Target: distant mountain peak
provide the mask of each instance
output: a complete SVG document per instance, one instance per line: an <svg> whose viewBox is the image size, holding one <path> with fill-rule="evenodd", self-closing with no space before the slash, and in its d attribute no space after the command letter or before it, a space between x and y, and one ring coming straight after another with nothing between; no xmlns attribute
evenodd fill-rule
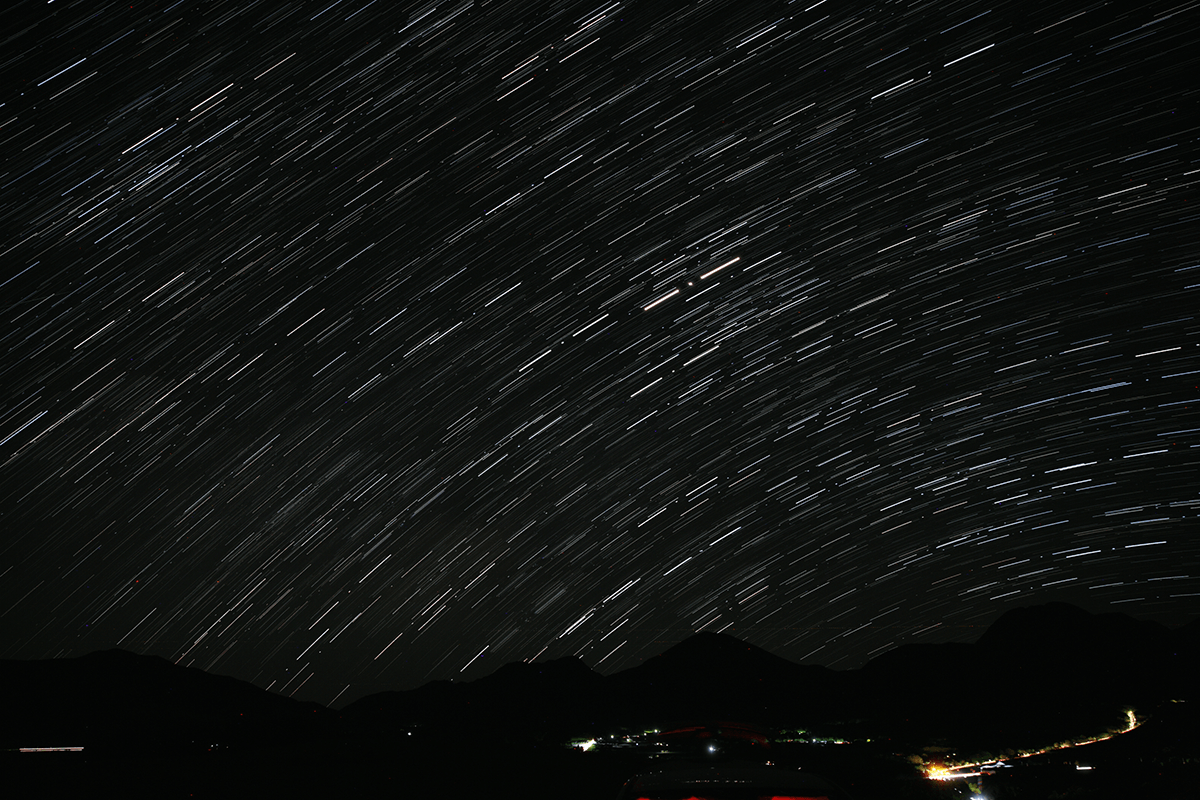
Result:
<svg viewBox="0 0 1200 800"><path fill-rule="evenodd" d="M988 627L976 644L984 650L1011 649L1021 650L1032 647L1044 647L1056 650L1085 645L1091 648L1103 648L1123 642L1128 646L1136 644L1144 648L1164 640L1169 636L1169 629L1155 622L1136 619L1120 612L1095 614L1072 604L1058 601L1037 605L1016 607L1007 611Z"/></svg>
<svg viewBox="0 0 1200 800"><path fill-rule="evenodd" d="M488 676L478 679L475 683L489 684L496 682L546 683L560 683L568 681L586 681L600 678L599 674L590 668L583 660L576 656L569 656L551 660L531 662L524 661L510 662L500 667Z"/></svg>
<svg viewBox="0 0 1200 800"><path fill-rule="evenodd" d="M668 674L720 674L748 676L752 675L779 674L796 670L809 670L826 671L825 667L808 667L797 664L755 645L725 633L701 632L692 635L672 645L660 654L645 661L625 673L648 672Z"/></svg>

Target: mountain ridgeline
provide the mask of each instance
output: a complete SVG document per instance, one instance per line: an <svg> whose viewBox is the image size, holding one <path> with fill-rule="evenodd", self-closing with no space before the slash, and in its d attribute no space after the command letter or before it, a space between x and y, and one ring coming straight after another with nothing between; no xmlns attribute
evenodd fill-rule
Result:
<svg viewBox="0 0 1200 800"><path fill-rule="evenodd" d="M740 720L774 728L802 728L835 736L987 748L1029 746L1122 727L1131 708L1144 715L1174 700L1200 701L1194 676L1200 673L1200 621L1174 630L1119 614L1094 615L1068 604L1056 603L1007 611L973 644L902 645L857 670L841 671L790 662L727 634L699 633L630 669L604 677L575 658L505 665L487 677L467 683L435 681L410 691L389 691L366 696L337 711L272 694L241 681L118 650L69 659L0 662L0 672L14 697L3 733L5 749L50 742L113 750L124 748L208 749L213 746L250 747L267 742L374 739L408 735L483 736L550 743L564 738L706 719Z"/></svg>
<svg viewBox="0 0 1200 800"><path fill-rule="evenodd" d="M1119 614L1094 615L1063 602L1012 610L998 619L975 644L901 645L857 670L843 671L793 663L727 634L699 633L635 667L603 678L575 659L509 664L487 678L463 684L438 681L410 691L371 694L342 709L343 718L385 734L389 726L407 724L439 730L494 728L549 735L653 726L696 719L738 719L776 728L803 728L845 737L874 737L916 742L951 741L978 747L1003 741L1037 744L1123 727L1129 708L1145 713L1165 702L1197 697L1196 674L1200 674L1200 622L1174 630Z"/></svg>

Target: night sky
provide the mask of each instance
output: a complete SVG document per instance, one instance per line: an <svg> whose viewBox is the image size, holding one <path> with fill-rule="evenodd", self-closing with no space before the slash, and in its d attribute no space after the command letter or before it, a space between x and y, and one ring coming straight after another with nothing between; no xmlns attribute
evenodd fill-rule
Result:
<svg viewBox="0 0 1200 800"><path fill-rule="evenodd" d="M1005 609L1057 599L1179 626L1200 610L1200 157L1200 2L424 2L175 2L107 4L37 0L5 11L0 59L0 253L3 352L0 369L0 657L33 660L119 647L247 680L297 698L339 705L374 690L481 677L510 661L578 656L603 674L630 667L696 631L724 631L795 661L848 670L904 642L971 641Z"/></svg>

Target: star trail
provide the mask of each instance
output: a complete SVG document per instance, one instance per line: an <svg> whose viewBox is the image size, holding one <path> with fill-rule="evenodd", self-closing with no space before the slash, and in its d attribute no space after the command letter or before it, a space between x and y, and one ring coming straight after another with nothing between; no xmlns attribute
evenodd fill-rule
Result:
<svg viewBox="0 0 1200 800"><path fill-rule="evenodd" d="M0 652L4 658L51 658L119 647L246 679L272 691L328 704L437 679L472 680L510 661L576 656L603 673L630 667L695 631L725 631L793 660L849 669L904 642L969 641L1006 608L1056 599L1181 625L1200 609L1200 211L1198 2L530 2L161 2L108 5L26 1L5 12L0 113L0 262L4 316L0 420Z"/></svg>

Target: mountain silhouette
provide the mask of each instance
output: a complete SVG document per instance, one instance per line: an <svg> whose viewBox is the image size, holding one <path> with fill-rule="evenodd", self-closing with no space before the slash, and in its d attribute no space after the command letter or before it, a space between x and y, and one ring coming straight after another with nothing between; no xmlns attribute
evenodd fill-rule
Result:
<svg viewBox="0 0 1200 800"><path fill-rule="evenodd" d="M273 694L242 681L172 664L164 659L111 650L71 659L0 661L0 677L14 690L2 736L8 749L48 741L112 750L136 742L163 748L206 749L214 744L247 747L261 742L398 736L413 730L451 734L480 730L503 731L512 741L543 742L566 736L691 721L736 720L765 727L820 729L848 737L859 735L910 743L952 741L974 747L1043 742L1121 726L1130 707L1143 713L1173 701L1197 701L1199 623L1172 630L1120 614L1092 614L1065 603L1016 608L999 617L975 643L909 644L878 656L860 669L844 671L794 663L727 634L698 633L632 668L604 677L577 658L507 664L486 677L469 682L434 681L412 690L382 692L361 698L337 712Z"/></svg>
<svg viewBox="0 0 1200 800"><path fill-rule="evenodd" d="M1183 695L1195 690L1195 671L1178 634L1159 623L1137 619L1121 613L1091 614L1068 603L1051 603L1039 606L1016 608L1004 614L987 629L975 646L982 659L986 659L992 671L1001 670L1025 692L1035 692L1039 686L1044 694L1065 691L1085 693L1092 697L1134 704L1146 702L1159 694Z"/></svg>
<svg viewBox="0 0 1200 800"><path fill-rule="evenodd" d="M340 713L351 724L378 734L396 726L419 727L450 733L482 725L491 729L502 728L518 734L536 734L543 739L548 732L558 732L565 727L586 726L600 709L600 701L604 698L603 677L589 668L579 658L564 658L538 663L516 662L507 664L486 677L467 683L435 681L413 690L383 692L367 696L346 706Z"/></svg>
<svg viewBox="0 0 1200 800"><path fill-rule="evenodd" d="M637 666L608 677L605 684L612 695L609 708L624 708L627 717L646 719L680 719L691 718L738 719L774 726L799 714L826 719L850 714L845 675L823 667L797 664L727 634L699 632Z"/></svg>
<svg viewBox="0 0 1200 800"><path fill-rule="evenodd" d="M1123 726L1127 709L1149 710L1173 699L1195 698L1198 663L1194 644L1194 625L1174 630L1120 613L1093 614L1070 604L1058 602L1011 609L999 617L974 644L906 645L875 658L859 671L860 689L873 699L873 717L908 737L980 740L974 729L987 728L991 737L1014 740L1061 739Z"/></svg>
<svg viewBox="0 0 1200 800"><path fill-rule="evenodd" d="M0 660L0 678L10 691L0 732L5 750L27 746L83 746L92 752L115 752L127 749L189 751L324 735L337 715L318 704L300 702L262 690L247 682L172 664L164 659L116 649L96 652L78 658L35 661Z"/></svg>
<svg viewBox="0 0 1200 800"><path fill-rule="evenodd" d="M1115 613L1097 615L1061 602L1006 611L975 643L909 644L897 648L850 672L797 664L727 634L699 633L674 644L635 667L602 678L576 658L538 664L509 664L485 678L467 683L435 682L409 692L388 692L364 697L342 710L354 722L397 722L440 729L480 725L525 732L649 727L683 721L735 719L768 727L821 728L842 736L871 735L902 741L962 741L979 748L1007 738L1019 742L1058 740L1123 726L1128 708L1148 709L1168 700L1195 696L1196 624L1175 630Z"/></svg>

